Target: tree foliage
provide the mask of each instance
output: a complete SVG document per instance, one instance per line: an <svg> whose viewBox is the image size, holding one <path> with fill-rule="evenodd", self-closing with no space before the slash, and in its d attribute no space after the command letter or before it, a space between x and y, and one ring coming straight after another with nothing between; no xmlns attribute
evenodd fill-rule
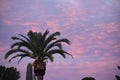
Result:
<svg viewBox="0 0 120 80"><path fill-rule="evenodd" d="M91 77L85 77L81 80L95 80L95 78Z"/></svg>
<svg viewBox="0 0 120 80"><path fill-rule="evenodd" d="M50 35L48 30L47 29L44 33L38 32L40 33L34 32L30 30L27 34L27 36L25 36L21 34L20 33L18 37L14 36L13 35L12 40L16 41L11 45L11 49L5 54L5 59L7 59L10 55L14 54L13 58L12 56L11 59L10 58L9 62L13 59L17 57L21 57L20 58L18 62L25 57L29 57L35 59L40 58L38 59L44 60L49 59L50 61L54 61L53 53L54 54L59 54L64 58L66 58L66 54L71 55L69 56L73 56L67 52L64 49L63 51L63 47L62 43L65 43L69 45L70 43L70 41L68 39L64 38L58 39L60 38L56 38L56 36L60 36L60 32L56 32L51 34Z"/></svg>
<svg viewBox="0 0 120 80"><path fill-rule="evenodd" d="M60 54L63 58L66 58L66 55L70 55L72 58L72 55L68 53L68 52L63 49L63 43L65 43L69 45L70 45L70 41L68 39L64 38L57 38L57 36L60 36L60 32L56 32L51 34L50 35L48 30L47 30L44 32L43 33L39 32L33 32L34 31L30 30L25 37L24 35L20 34L17 36L13 36L12 39L14 42L11 46L10 48L11 48L5 55L5 59L6 59L10 56L12 57L9 59L9 63L12 59L19 57L18 64L23 58L27 57L31 57L30 58L34 59L33 65L34 67L34 72L38 79L40 75L41 76L42 76L41 80L43 80L43 77L45 73L46 69L46 63L49 59L52 63L54 60L54 56L52 55L56 54ZM37 66L40 65L40 67Z"/></svg>
<svg viewBox="0 0 120 80"><path fill-rule="evenodd" d="M120 80L120 76L116 75L115 74L116 80ZM120 70L120 66L116 67Z"/></svg>
<svg viewBox="0 0 120 80"><path fill-rule="evenodd" d="M12 67L6 67L1 65L0 68L0 80L18 80L20 77L20 73L19 70L18 72L16 68Z"/></svg>

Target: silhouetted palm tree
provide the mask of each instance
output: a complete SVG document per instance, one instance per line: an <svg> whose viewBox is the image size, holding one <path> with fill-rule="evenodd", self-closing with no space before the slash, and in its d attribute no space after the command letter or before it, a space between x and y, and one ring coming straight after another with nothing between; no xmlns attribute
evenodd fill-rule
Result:
<svg viewBox="0 0 120 80"><path fill-rule="evenodd" d="M0 80L18 80L20 78L20 74L18 70L17 72L17 69L13 67L10 67L8 68L4 66L0 66Z"/></svg>
<svg viewBox="0 0 120 80"><path fill-rule="evenodd" d="M86 77L81 80L95 80L95 78L91 77Z"/></svg>
<svg viewBox="0 0 120 80"><path fill-rule="evenodd" d="M12 57L9 61L10 61L15 58L17 57L21 57L20 58L18 62L19 64L19 61L25 57L29 57L35 59L34 63L33 61L34 68L34 72L37 77L38 80L43 80L44 74L45 76L46 67L46 63L48 59L52 62L54 61L53 53L54 54L58 54L62 55L63 58L66 58L66 54L70 55L71 57L72 55L65 51L62 46L62 42L69 44L70 44L70 41L69 40L65 38L59 39L55 38L56 36L60 36L60 32L56 32L49 35L49 31L47 30L42 34L41 32L37 33L38 32L33 32L30 30L27 35L28 36L26 36L19 34L20 37L12 37L12 40L16 40L16 42L11 45L11 50L8 51L5 55L5 59L7 58L14 53L18 53Z"/></svg>

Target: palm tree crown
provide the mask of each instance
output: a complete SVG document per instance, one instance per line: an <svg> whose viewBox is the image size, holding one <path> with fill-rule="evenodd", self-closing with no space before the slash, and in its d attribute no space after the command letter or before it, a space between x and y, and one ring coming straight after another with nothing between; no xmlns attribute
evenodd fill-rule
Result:
<svg viewBox="0 0 120 80"><path fill-rule="evenodd" d="M12 54L16 53L16 55L12 56L10 60L9 61L9 62L13 59L17 57L21 57L20 58L18 62L19 64L19 61L25 57L29 57L34 59L38 59L38 58L42 61L49 59L50 61L54 61L53 54L57 54L55 53L62 55L63 58L66 58L66 54L71 55L69 56L73 56L67 52L64 50L63 50L62 46L62 42L67 43L69 46L70 42L69 40L65 38L59 39L56 38L56 36L60 36L60 32L56 32L49 35L49 31L47 30L42 34L41 32L37 33L38 32L33 32L30 30L27 34L27 36L25 36L21 34L19 34L19 37L14 36L13 35L12 40L16 40L15 41L11 46L11 48L5 55L5 59L6 59Z"/></svg>

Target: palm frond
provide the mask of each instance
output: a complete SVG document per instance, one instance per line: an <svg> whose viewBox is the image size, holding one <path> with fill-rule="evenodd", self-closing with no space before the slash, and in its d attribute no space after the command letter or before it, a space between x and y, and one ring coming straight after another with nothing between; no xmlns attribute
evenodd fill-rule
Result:
<svg viewBox="0 0 120 80"><path fill-rule="evenodd" d="M25 42L26 42L26 41L22 39L15 36L14 37L13 35L12 40L19 40Z"/></svg>
<svg viewBox="0 0 120 80"><path fill-rule="evenodd" d="M64 58L66 58L66 55L64 54L70 55L73 59L73 56L69 53L61 49L54 49L49 51L48 50L47 55L59 54Z"/></svg>
<svg viewBox="0 0 120 80"><path fill-rule="evenodd" d="M54 45L58 47L58 49L62 50L62 44L58 43Z"/></svg>
<svg viewBox="0 0 120 80"><path fill-rule="evenodd" d="M32 54L26 55L28 54L21 56L19 60L18 61L18 65L20 61L25 57L29 57L35 59L37 57L34 55L30 55Z"/></svg>
<svg viewBox="0 0 120 80"><path fill-rule="evenodd" d="M21 44L24 44L23 47L29 48L27 48L34 52L34 47L31 41L30 41L31 40L23 35L19 34L20 36L23 37L24 39L21 39L21 38L17 37L14 36L12 37L12 40L20 40ZM20 48L20 45L19 44L20 44L20 43L17 43L17 42L12 45L11 45L11 48L13 48L18 45L17 44L19 45ZM24 40L25 39L25 40Z"/></svg>
<svg viewBox="0 0 120 80"><path fill-rule="evenodd" d="M22 39L14 36L13 35L12 40L20 40L20 42L22 42L30 46L30 43L25 40ZM14 47L14 46L13 45L13 47Z"/></svg>
<svg viewBox="0 0 120 80"><path fill-rule="evenodd" d="M12 60L17 57L21 57L30 56L29 54L18 54L14 56L8 61L11 62L11 60Z"/></svg>
<svg viewBox="0 0 120 80"><path fill-rule="evenodd" d="M44 39L42 40L45 40L49 32L47 29L43 34L42 38Z"/></svg>
<svg viewBox="0 0 120 80"><path fill-rule="evenodd" d="M28 34L28 36L30 40L32 43L33 49L34 47L34 52L39 51L37 50L41 50L42 52L44 44L43 43L42 34L40 33L29 31Z"/></svg>
<svg viewBox="0 0 120 80"><path fill-rule="evenodd" d="M66 54L70 55L73 59L73 56L67 52L63 50L63 46L62 43L65 43L69 45L70 43L70 41L69 40L65 38L59 39L56 38L56 36L60 36L60 32L56 32L49 35L48 36L49 32L47 29L43 34L41 32L37 33L38 32L33 32L31 29L27 34L27 36L21 35L23 34L19 34L18 33L19 37L14 36L13 35L12 40L16 40L15 41L11 46L11 50L10 50L6 53L4 57L5 57L6 60L10 55L11 55L15 53L17 53L16 55L12 57L9 61L10 61L15 58L17 57L21 57L20 58L18 61L18 63L25 57L30 57L36 59L34 58L39 57L44 60L45 58L45 60L48 59L52 62L54 61L53 53L54 54L59 54L64 58L66 58Z"/></svg>
<svg viewBox="0 0 120 80"><path fill-rule="evenodd" d="M44 45L44 41L41 33L38 33L38 39L36 41L37 47L39 47L39 50L42 51L43 51Z"/></svg>
<svg viewBox="0 0 120 80"><path fill-rule="evenodd" d="M33 45L34 44L35 46L35 44L36 40L35 42L36 36L36 32L32 32L32 30L30 30L27 35L31 41Z"/></svg>
<svg viewBox="0 0 120 80"><path fill-rule="evenodd" d="M25 36L20 34L19 35L25 39L26 39L26 40L29 44L29 45L33 46L31 40Z"/></svg>
<svg viewBox="0 0 120 80"><path fill-rule="evenodd" d="M54 60L54 59L53 55L46 55L46 56L52 63Z"/></svg>
<svg viewBox="0 0 120 80"><path fill-rule="evenodd" d="M59 36L60 34L60 32L56 32L54 33L49 36L48 37L45 41L45 48L50 41L51 43L51 41L56 39L55 36Z"/></svg>
<svg viewBox="0 0 120 80"><path fill-rule="evenodd" d="M20 49L12 49L10 50L6 53L4 57L5 57L6 60L11 54L13 54L17 52L21 52L26 54L30 54L30 52L26 50Z"/></svg>
<svg viewBox="0 0 120 80"><path fill-rule="evenodd" d="M28 43L24 42L16 42L11 45L11 49L14 49L12 48L16 47L16 49L21 49L19 48L24 47L32 51L33 51L33 49Z"/></svg>
<svg viewBox="0 0 120 80"><path fill-rule="evenodd" d="M20 61L25 57L30 57L26 55L23 56L22 55L18 61L18 65Z"/></svg>
<svg viewBox="0 0 120 80"><path fill-rule="evenodd" d="M59 54L64 58L66 58L65 53L68 53L63 50L55 49L49 51L45 54L50 56L54 54Z"/></svg>
<svg viewBox="0 0 120 80"><path fill-rule="evenodd" d="M63 39L56 40L56 41L52 43L47 46L45 52L46 52L50 49L56 45L54 44L61 44L61 42L66 42L64 43L70 44L70 41L67 39L63 38ZM62 47L62 46L61 45L61 47Z"/></svg>
<svg viewBox="0 0 120 80"><path fill-rule="evenodd" d="M33 33L31 29L27 34L27 35L30 39L33 35Z"/></svg>
<svg viewBox="0 0 120 80"><path fill-rule="evenodd" d="M22 42L16 42L12 44L10 48L13 49L13 48L22 44Z"/></svg>

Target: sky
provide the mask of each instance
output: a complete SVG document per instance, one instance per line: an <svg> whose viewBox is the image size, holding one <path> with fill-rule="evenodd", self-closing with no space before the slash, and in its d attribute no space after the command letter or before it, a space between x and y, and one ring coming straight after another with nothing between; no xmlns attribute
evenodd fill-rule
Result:
<svg viewBox="0 0 120 80"><path fill-rule="evenodd" d="M0 65L4 65L9 67L12 66L16 67L20 72L22 77L18 80L25 80L26 70L27 63L32 63L33 61L32 59L28 58L24 59L18 64L17 65L18 58L9 63L8 62L9 59L5 60L4 57L5 53L10 49L10 45L14 42L11 39L12 36L17 36L17 34L21 34L26 35L29 30L32 30L38 32L43 32L47 29L52 33L57 31L61 32L61 37L69 39L71 41L71 45L67 45L63 44L64 45L64 49L68 51L69 53L73 55L73 59L67 55L67 59L63 59L60 55L54 55L55 59L55 61L51 63L50 60L47 64L47 69L46 74L44 78L46 80L80 80L85 77L93 77L97 80L115 80L115 75L120 75L120 71L117 68L118 65L120 65L120 0L0 0Z"/></svg>

